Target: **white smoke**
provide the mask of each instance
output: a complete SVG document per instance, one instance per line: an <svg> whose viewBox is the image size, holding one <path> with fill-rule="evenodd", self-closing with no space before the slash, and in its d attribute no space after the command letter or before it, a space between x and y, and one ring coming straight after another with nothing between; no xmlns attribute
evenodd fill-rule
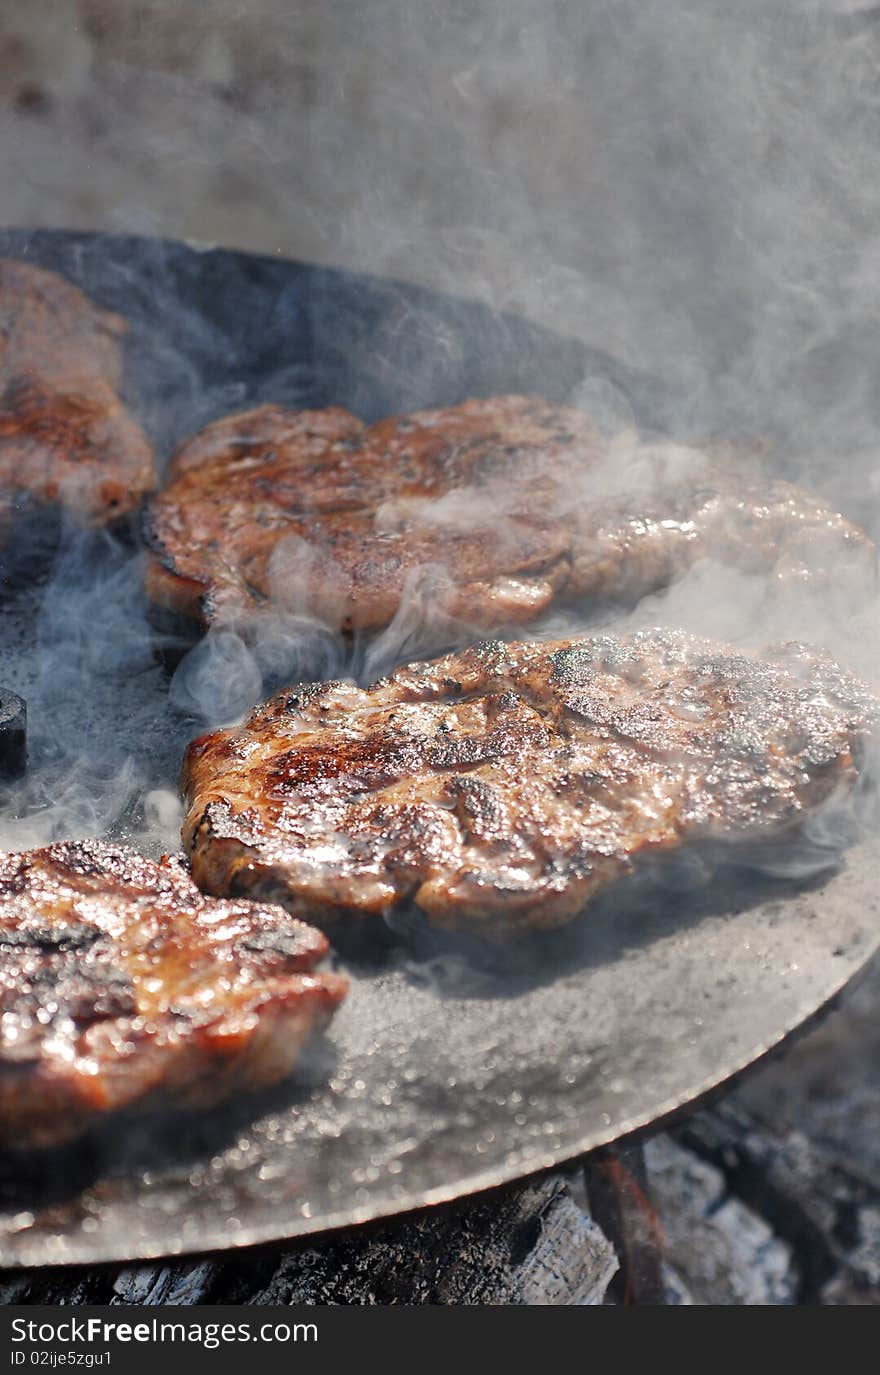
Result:
<svg viewBox="0 0 880 1375"><path fill-rule="evenodd" d="M440 9L430 0L376 0L303 12L274 0L216 6L207 47L199 7L148 0L149 23L134 25L114 9L83 31L46 2L18 18L24 58L49 96L43 114L12 113L0 147L10 172L2 188L4 221L135 228L289 254L415 280L529 315L645 370L671 388L665 417L673 439L758 441L767 467L820 489L871 533L880 532L880 404L878 398L880 279L877 264L880 31L873 8L843 1L675 0L664 6L524 0ZM95 588L61 564L41 610L45 670L21 688L31 700L32 753L47 787L10 820L12 842L96 829L140 806L138 789L157 782L123 756L104 772L101 742L66 724L113 663L124 676L157 672L137 586L138 563L127 562L117 582L103 572ZM443 565L413 575L395 621L372 643L344 640L332 609L290 599L246 636L239 627L211 632L176 671L170 706L194 728L239 718L262 693L285 680L341 674L363 677L474 633L446 616ZM744 645L794 635L818 641L877 682L876 607L871 595L782 594L762 579L706 562L629 615L584 609L551 615L534 628L539 636L599 624L673 623ZM402 293L398 313L376 331L344 313L314 320L316 359L272 359L277 399L308 402L325 345L344 353L350 371L429 400L442 394L461 363L456 333ZM205 318L182 311L157 249L148 283L158 322L151 348L173 366L178 392L147 418L163 457L185 414L188 428L255 399ZM571 394L625 456L634 428L633 399L619 383L589 367ZM288 589L310 583L301 547L278 549L276 577ZM485 514L453 495L423 514L436 524ZM402 360L390 344L415 311L417 346ZM224 365L207 379L187 363L193 342ZM48 60L58 43L73 45L68 66ZM585 473L572 495L589 500L596 479ZM485 348L508 340L501 321ZM297 308L295 286L277 313Z"/></svg>
<svg viewBox="0 0 880 1375"><path fill-rule="evenodd" d="M0 605L0 633L7 651L2 668L3 684L22 694L28 702L28 769L23 779L3 787L0 811L0 847L14 851L68 839L123 833L155 852L179 848L176 815L149 787L168 767L157 740L173 751L175 738L157 721L156 694L163 672L155 657L156 640L147 620L141 556L108 535L67 531L49 580L39 581L15 602L6 598Z"/></svg>

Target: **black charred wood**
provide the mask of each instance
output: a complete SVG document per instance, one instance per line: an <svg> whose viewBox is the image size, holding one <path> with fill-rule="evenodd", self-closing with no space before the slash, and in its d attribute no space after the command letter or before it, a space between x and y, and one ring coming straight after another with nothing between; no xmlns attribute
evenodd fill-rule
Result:
<svg viewBox="0 0 880 1375"><path fill-rule="evenodd" d="M321 1240L231 1252L208 1258L133 1266L0 1273L0 1305L86 1304L143 1305L233 1304L238 1305L407 1305L580 1306L601 1304L617 1264L612 1248L571 1195L565 1177L552 1175L393 1221Z"/></svg>
<svg viewBox="0 0 880 1375"><path fill-rule="evenodd" d="M15 693L6 689L0 688L0 779L8 781L16 779L25 772L27 761L27 705L24 699Z"/></svg>

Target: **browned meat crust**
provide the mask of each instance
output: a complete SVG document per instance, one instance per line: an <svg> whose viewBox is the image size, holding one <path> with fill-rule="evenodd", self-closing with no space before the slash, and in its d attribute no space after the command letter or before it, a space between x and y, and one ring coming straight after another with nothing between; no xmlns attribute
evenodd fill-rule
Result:
<svg viewBox="0 0 880 1375"><path fill-rule="evenodd" d="M329 949L323 935L275 908L242 901L220 903L203 897L178 863L166 859L157 865L130 851L95 842L63 843L41 850L0 856L0 1142L9 1149L64 1144L116 1109L209 1106L254 1087L274 1083L288 1074L311 1030L326 1023L346 992L345 979L312 970Z"/></svg>
<svg viewBox="0 0 880 1375"><path fill-rule="evenodd" d="M0 260L0 506L17 507L32 502L62 506L87 524L106 524L134 509L154 484L154 459L146 434L125 409L118 392L122 368L122 339L128 326L121 317L97 307L77 288L54 273L14 260Z"/></svg>
<svg viewBox="0 0 880 1375"><path fill-rule="evenodd" d="M779 840L856 777L858 744L877 721L880 703L827 658L795 645L754 657L676 632L650 631L619 639L609 636L543 643L483 644L460 654L404 668L365 691L340 682L295 689L275 696L239 728L209 733L190 744L182 775L188 807L183 833L196 881L210 893L270 896L311 917L380 914L409 901L442 926L515 930L554 927L574 918L596 892L631 869L635 860L701 841L732 847Z"/></svg>
<svg viewBox="0 0 880 1375"><path fill-rule="evenodd" d="M275 406L218 421L185 445L172 465L170 484L150 503L147 539L153 550L147 581L152 601L204 625L219 619L234 620L267 604L317 614L344 629L376 629L390 622L418 571L429 567L445 614L479 629L529 622L555 600L631 599L667 583L705 555L784 578L840 576L847 565L873 568L874 548L865 535L816 497L696 450L603 443L584 412L522 397L499 397L382 421L366 429L342 410L294 413Z"/></svg>

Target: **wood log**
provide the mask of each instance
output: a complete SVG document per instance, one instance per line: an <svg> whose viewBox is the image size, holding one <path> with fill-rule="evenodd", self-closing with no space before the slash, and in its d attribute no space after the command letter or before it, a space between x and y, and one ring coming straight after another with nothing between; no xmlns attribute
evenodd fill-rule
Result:
<svg viewBox="0 0 880 1375"><path fill-rule="evenodd" d="M272 1304L383 1304L582 1305L601 1304L618 1263L610 1244L572 1195L565 1177L555 1174L485 1196L434 1209L400 1221L339 1236L317 1245L276 1246L169 1264L48 1271L8 1276L0 1282L0 1302L8 1304Z"/></svg>

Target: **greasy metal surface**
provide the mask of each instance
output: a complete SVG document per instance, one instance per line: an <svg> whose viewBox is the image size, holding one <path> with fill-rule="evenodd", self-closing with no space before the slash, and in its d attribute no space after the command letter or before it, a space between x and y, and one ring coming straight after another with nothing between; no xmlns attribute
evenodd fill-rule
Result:
<svg viewBox="0 0 880 1375"><path fill-rule="evenodd" d="M7 1202L0 1220L0 1259L7 1266L147 1257L306 1234L447 1199L551 1165L633 1130L699 1096L762 1054L839 989L877 946L876 853L853 856L847 869L822 888L793 898L782 893L743 910L640 911L626 918L608 909L570 942L562 941L539 974L514 980L470 980L466 961L447 961L435 987L419 960L370 973L362 968L331 1035L326 1064L316 1064L295 1099L230 1132L204 1130L180 1155L181 1140L136 1143L138 1162L125 1169L97 1168L97 1177L79 1192L71 1175L57 1182L56 1201L42 1206L23 1189Z"/></svg>
<svg viewBox="0 0 880 1375"><path fill-rule="evenodd" d="M838 992L880 944L875 874L880 851L873 843L852 850L841 870L807 887L729 875L697 894L636 892L613 897L577 928L499 956L427 943L420 929L404 931L381 952L347 954L353 993L297 1086L261 1110L243 1104L236 1119L121 1133L59 1162L54 1175L0 1174L0 1265L11 1266L130 1259L303 1235L435 1202L547 1167L648 1124L712 1089L774 1046ZM342 400L364 415L477 393L526 387L560 396L605 365L576 346L462 303L322 270L167 245L42 234L9 236L5 251L29 250L36 260L62 268L135 321L132 355L138 404L162 444L215 411L259 397L310 402ZM103 676L88 701L68 702L73 728L118 761L131 754L148 782L172 785L191 723L173 711L161 669L123 663ZM26 695L46 670L37 652L48 630L38 627L39 592L30 588L0 608L3 682ZM660 403L618 370L613 376L648 412Z"/></svg>

